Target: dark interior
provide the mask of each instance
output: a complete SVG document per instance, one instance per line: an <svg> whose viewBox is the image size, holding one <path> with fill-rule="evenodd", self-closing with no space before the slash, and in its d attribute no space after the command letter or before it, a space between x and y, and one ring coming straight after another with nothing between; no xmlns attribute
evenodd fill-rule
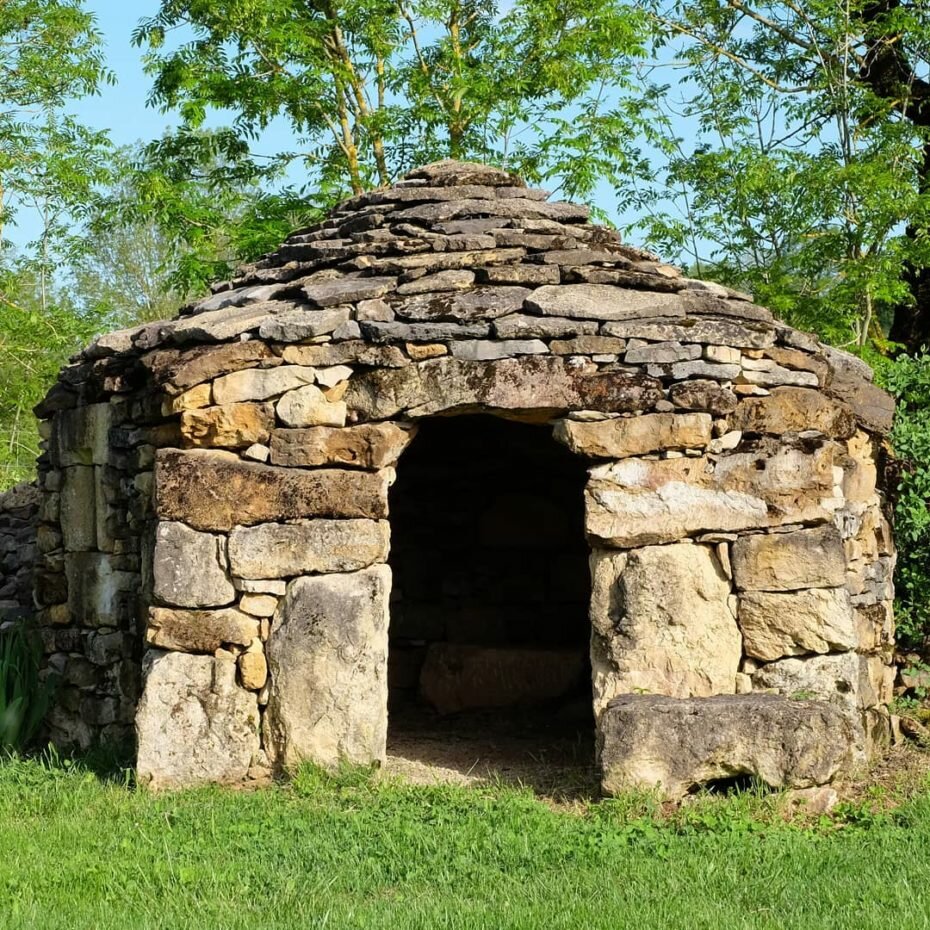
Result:
<svg viewBox="0 0 930 930"><path fill-rule="evenodd" d="M582 512L586 464L553 439L550 427L514 422L487 416L469 415L426 420L400 462L390 501L392 536L390 563L393 571L389 663L389 751L420 737L432 741L484 756L528 753L550 755L568 747L571 755L588 764L593 738L589 652L589 571Z"/></svg>

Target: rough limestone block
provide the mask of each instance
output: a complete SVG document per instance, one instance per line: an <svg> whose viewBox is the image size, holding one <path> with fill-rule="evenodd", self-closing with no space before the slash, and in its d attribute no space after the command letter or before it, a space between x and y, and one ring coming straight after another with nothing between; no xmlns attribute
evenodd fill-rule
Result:
<svg viewBox="0 0 930 930"><path fill-rule="evenodd" d="M685 410L700 411L705 411L716 416L726 416L736 409L738 401L737 396L730 390L721 386L717 382L708 380L692 380L672 385L669 391L669 398L675 406Z"/></svg>
<svg viewBox="0 0 930 930"><path fill-rule="evenodd" d="M294 520L309 517L368 518L381 519L387 516L387 491L395 476L391 468L374 473L336 469L304 470L273 467L244 461L229 453L200 450L181 451L168 449L158 451L155 472L155 503L157 515L164 520L179 520L198 530L227 531L238 525L248 525L279 520Z"/></svg>
<svg viewBox="0 0 930 930"><path fill-rule="evenodd" d="M745 530L798 522L818 523L833 517L824 502L833 495L834 446L824 445L809 453L797 449L774 446L743 453L662 460L629 459L593 468L586 492L586 523L588 535L603 544L622 548L677 540L700 532Z"/></svg>
<svg viewBox="0 0 930 930"><path fill-rule="evenodd" d="M594 458L623 458L661 450L704 447L711 441L713 421L711 415L702 413L688 414L656 413L589 423L561 419L556 425L552 435L574 452Z"/></svg>
<svg viewBox="0 0 930 930"><path fill-rule="evenodd" d="M541 412L579 409L618 413L649 410L662 398L661 383L644 375L622 371L595 372L574 366L563 358L540 355L494 361L469 361L451 358L441 358L400 369L371 371L353 378L345 398L349 409L356 412L361 420L392 418L405 409L413 417L427 416L458 408L484 407L493 410L534 411Z"/></svg>
<svg viewBox="0 0 930 930"><path fill-rule="evenodd" d="M497 341L491 340L463 340L453 343L451 349L453 357L469 360L490 360L522 355L546 354L549 350L545 342L535 339L510 339Z"/></svg>
<svg viewBox="0 0 930 930"><path fill-rule="evenodd" d="M285 393L276 404L276 411L279 419L287 426L297 428L301 427L322 426L341 427L345 425L347 412L346 404L342 401L330 402L321 390L313 384Z"/></svg>
<svg viewBox="0 0 930 930"><path fill-rule="evenodd" d="M226 570L226 537L196 531L179 522L160 522L157 528L153 562L154 595L159 602L180 607L204 607L228 605L235 600L236 592Z"/></svg>
<svg viewBox="0 0 930 930"><path fill-rule="evenodd" d="M150 645L164 649L195 653L212 653L227 644L247 646L259 635L259 620L234 608L215 610L182 610L156 607L150 609L145 641Z"/></svg>
<svg viewBox="0 0 930 930"><path fill-rule="evenodd" d="M562 697L581 682L584 672L584 657L578 650L538 649L511 647L490 647L453 643L432 643L427 650L419 681L421 696L441 714L455 713L470 709L532 704Z"/></svg>
<svg viewBox="0 0 930 930"><path fill-rule="evenodd" d="M849 407L840 401L832 399L816 390L799 387L781 387L764 397L750 397L742 400L729 422L731 427L747 432L779 434L809 430L817 430L830 437L845 438L852 436L856 429L855 417Z"/></svg>
<svg viewBox="0 0 930 930"><path fill-rule="evenodd" d="M641 690L677 697L702 696L733 692L742 652L740 631L729 605L730 586L711 547L682 543L666 546L648 547L625 554L597 551L592 554L592 592L590 613L593 630L592 653L595 713L599 713L618 694Z"/></svg>
<svg viewBox="0 0 930 930"><path fill-rule="evenodd" d="M744 536L733 545L733 567L736 586L741 590L754 591L787 591L805 588L822 588L843 586L846 580L846 563L841 536L834 525L785 533Z"/></svg>
<svg viewBox="0 0 930 930"><path fill-rule="evenodd" d="M383 565L350 574L298 578L291 582L281 611L275 620L266 646L270 675L270 694L265 719L266 748L280 766L292 767L304 759L333 768L343 761L365 765L385 758L387 719L387 642L390 569Z"/></svg>
<svg viewBox="0 0 930 930"><path fill-rule="evenodd" d="M550 316L612 321L650 317L685 317L685 303L679 295L623 288L602 284L559 284L542 286L534 291L526 299L524 306L528 311Z"/></svg>
<svg viewBox="0 0 930 930"><path fill-rule="evenodd" d="M95 470L93 466L76 465L64 469L60 503L60 523L65 549L72 552L90 551L97 548L97 526Z"/></svg>
<svg viewBox="0 0 930 930"><path fill-rule="evenodd" d="M50 457L54 467L65 467L77 465L103 465L107 463L109 448L108 437L112 419L112 410L109 403L92 404L58 412L53 419L50 443Z"/></svg>
<svg viewBox="0 0 930 930"><path fill-rule="evenodd" d="M241 527L234 529L229 540L230 569L237 578L271 579L292 577L313 573L352 572L386 560L389 546L390 528L386 521L360 520L330 520L321 519L288 524L269 523L247 528Z"/></svg>
<svg viewBox="0 0 930 930"><path fill-rule="evenodd" d="M292 430L279 428L271 437L271 461L273 465L296 466L314 466L334 465L370 469L378 469L395 464L416 433L414 428L390 423L381 423L342 428L318 427Z"/></svg>
<svg viewBox="0 0 930 930"><path fill-rule="evenodd" d="M313 368L291 365L267 369L249 369L235 372L218 378L213 384L213 392L214 400L217 405L223 405L248 401L261 401L277 396L294 389L315 382L315 372Z"/></svg>
<svg viewBox="0 0 930 930"><path fill-rule="evenodd" d="M65 561L68 589L68 599L74 621L80 625L94 627L126 627L134 620L136 603L139 593L140 581L138 573L114 569L114 558L107 554L92 552L66 553Z"/></svg>
<svg viewBox="0 0 930 930"><path fill-rule="evenodd" d="M754 690L770 689L790 697L810 698L830 702L850 711L857 711L877 703L871 691L866 660L853 652L819 655L800 658L787 658L765 664L752 674Z"/></svg>
<svg viewBox="0 0 930 930"><path fill-rule="evenodd" d="M226 405L186 411L182 413L180 421L181 434L186 445L191 447L224 448L239 449L267 441L275 423L274 408L271 404L235 403Z"/></svg>
<svg viewBox="0 0 930 930"><path fill-rule="evenodd" d="M781 592L746 591L741 594L739 601L739 623L743 636L744 650L747 655L765 661L809 653L823 653L855 649L858 641L855 618L849 595L845 588L829 588Z"/></svg>
<svg viewBox="0 0 930 930"><path fill-rule="evenodd" d="M235 685L236 664L232 656L218 658L152 650L146 656L142 665L145 684L136 715L137 753L137 773L139 782L153 789L185 787L210 783L233 784L245 781L252 760L259 750L259 715L256 695Z"/></svg>
<svg viewBox="0 0 930 930"><path fill-rule="evenodd" d="M677 699L654 695L626 694L612 701L598 721L602 787L607 794L617 794L625 790L659 788L667 798L678 799L695 787L717 780L745 776L754 776L773 788L800 788L827 784L851 766L853 737L848 722L836 708L819 701L793 701L773 695L756 694Z"/></svg>

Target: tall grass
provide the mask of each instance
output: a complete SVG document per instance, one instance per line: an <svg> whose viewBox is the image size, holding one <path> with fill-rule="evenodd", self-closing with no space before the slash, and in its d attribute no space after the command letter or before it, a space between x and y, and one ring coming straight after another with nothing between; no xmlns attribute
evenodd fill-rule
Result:
<svg viewBox="0 0 930 930"><path fill-rule="evenodd" d="M0 631L0 751L10 752L25 749L35 738L49 707L54 684L51 677L44 680L40 677L41 646L34 632L25 624L16 624Z"/></svg>

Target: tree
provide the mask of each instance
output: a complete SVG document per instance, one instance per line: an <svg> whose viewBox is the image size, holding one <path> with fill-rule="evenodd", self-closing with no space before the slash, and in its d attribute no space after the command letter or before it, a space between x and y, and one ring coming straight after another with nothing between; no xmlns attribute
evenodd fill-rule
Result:
<svg viewBox="0 0 930 930"><path fill-rule="evenodd" d="M233 111L235 139L254 144L273 120L283 118L293 130L295 151L273 153L255 166L271 175L295 161L308 173L307 187L328 202L346 192L386 184L409 166L443 156L472 157L508 165L532 178L561 177L570 195L587 196L599 176L624 170L638 159L627 127L636 115L623 106L622 91L628 86L630 57L639 50L641 15L616 0L518 0L513 4L484 0L236 0L220 5L204 0L163 0L158 14L140 23L135 40L149 48L148 66L155 79L151 100L159 106L180 110L186 132L203 126L211 110ZM194 38L173 48L167 43L178 26L193 31Z"/></svg>
<svg viewBox="0 0 930 930"><path fill-rule="evenodd" d="M106 179L106 137L88 130L67 113L67 105L74 98L95 92L100 82L108 79L93 18L78 0L5 0L0 6L0 484L5 485L32 472L39 443L31 408L40 398L60 366L89 334L92 327L61 292L52 270L71 254L75 244L74 227L80 221L94 186ZM14 250L8 239L9 226L24 209L35 213L39 232L34 241Z"/></svg>
<svg viewBox="0 0 930 930"><path fill-rule="evenodd" d="M885 342L885 332L911 350L930 340L930 87L925 76L930 66L930 9L920 4L906 6L894 0L692 0L653 0L650 7L661 52L684 66L678 101L665 85L653 87L654 128L651 140L669 159L653 185L636 191L640 203L653 206L645 225L656 243L686 256L702 270L747 287L789 319L842 343ZM691 122L698 142L684 142L680 119ZM669 188L680 215L668 212Z"/></svg>

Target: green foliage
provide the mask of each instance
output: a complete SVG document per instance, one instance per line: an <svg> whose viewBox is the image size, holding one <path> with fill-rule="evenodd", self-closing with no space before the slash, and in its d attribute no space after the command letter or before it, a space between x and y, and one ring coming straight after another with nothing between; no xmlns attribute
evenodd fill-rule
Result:
<svg viewBox="0 0 930 930"><path fill-rule="evenodd" d="M53 682L51 678L40 679L39 672L42 655L41 643L26 624L19 624L0 631L0 749L7 752L21 750L28 747L34 739L50 704Z"/></svg>
<svg viewBox="0 0 930 930"><path fill-rule="evenodd" d="M655 82L650 95L654 119L649 139L661 155L650 181L631 180L620 191L646 215L636 223L660 250L678 256L698 272L749 291L787 321L840 344L881 342L893 311L907 312L919 295L907 273L930 267L930 192L924 148L930 144L930 86L919 76L930 61L930 10L924 5L899 6L856 0L841 4L823 0L786 4L773 0L654 0L648 5L656 27L658 57L679 62L681 78L675 86Z"/></svg>
<svg viewBox="0 0 930 930"><path fill-rule="evenodd" d="M895 489L894 522L895 537L899 551L895 577L897 637L904 646L924 646L930 636L930 488L930 354L917 356L901 355L894 360L874 358L878 381L897 398L897 408L891 440L894 452L902 464Z"/></svg>
<svg viewBox="0 0 930 930"><path fill-rule="evenodd" d="M32 409L43 397L68 357L88 342L99 322L79 312L62 293L42 281L42 271L20 266L17 270L0 270L0 490L34 475L39 439Z"/></svg>
<svg viewBox="0 0 930 930"><path fill-rule="evenodd" d="M641 51L642 15L634 6L613 0L518 0L514 4L487 0L346 0L309 4L295 0L239 0L219 6L202 0L162 0L158 13L142 22L134 38L149 49L148 66L154 77L153 102L182 114L185 136L202 127L210 112L231 112L235 119L230 136L246 149L274 119L285 119L294 133L294 150L275 154L255 169L271 175L294 162L306 176L306 188L328 203L349 189L356 191L385 184L410 167L448 155L505 164L531 178L561 177L570 196L588 196L596 179L622 171L638 160L629 126L636 113L623 107L620 92L630 86L630 57ZM193 40L172 44L172 32L181 24L193 30Z"/></svg>

